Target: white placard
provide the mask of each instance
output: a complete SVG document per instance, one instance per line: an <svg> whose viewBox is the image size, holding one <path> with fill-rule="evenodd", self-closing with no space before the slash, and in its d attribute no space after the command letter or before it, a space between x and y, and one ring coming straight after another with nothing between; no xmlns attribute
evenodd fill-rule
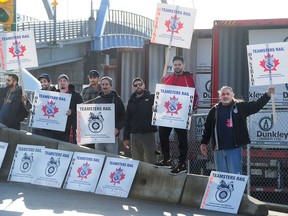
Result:
<svg viewBox="0 0 288 216"><path fill-rule="evenodd" d="M276 145L274 146L281 145L288 145L288 134L286 126L288 121L288 112L286 111L280 111L282 110L277 111L277 115L278 119L277 123L274 123L273 120L271 110L260 110L259 112L249 117L249 134L251 142L251 143L255 144L264 145L262 144L271 145Z"/></svg>
<svg viewBox="0 0 288 216"><path fill-rule="evenodd" d="M156 14L154 22L154 26L151 38L151 42L160 44L169 45L177 47L181 47L183 48L190 49L190 45L191 43L194 25L196 14L196 10L191 8L186 8L178 6L166 4L158 3L156 11ZM171 37L172 33L174 35Z"/></svg>
<svg viewBox="0 0 288 216"><path fill-rule="evenodd" d="M37 90L34 95L33 103L32 108L32 112L29 123L29 127L40 128L58 131L65 131L66 124L67 120L67 116L66 114L69 109L71 97L71 94L56 92L51 91Z"/></svg>
<svg viewBox="0 0 288 216"><path fill-rule="evenodd" d="M0 71L18 69L19 67L18 61L20 62L21 66L25 68L34 67L38 66L36 47L34 35L34 30L29 30L27 31L17 31L2 33L0 33L0 51L2 57L0 61L1 65L0 67Z"/></svg>
<svg viewBox="0 0 288 216"><path fill-rule="evenodd" d="M45 148L44 146L18 144L15 151L14 156L10 170L8 177L8 181L13 181L20 182L31 183L32 180L35 173L35 167L39 165L39 162Z"/></svg>
<svg viewBox="0 0 288 216"><path fill-rule="evenodd" d="M104 168L101 175L99 182L96 189L96 194L100 194L114 196L127 198L136 173L138 167L139 161L134 160L130 160L118 158L107 157Z"/></svg>
<svg viewBox="0 0 288 216"><path fill-rule="evenodd" d="M66 179L63 186L64 189L69 189L88 192L95 192L96 186L98 182L104 161L105 157L105 155L94 154L88 153L78 152L74 152L74 153L68 172Z"/></svg>
<svg viewBox="0 0 288 216"><path fill-rule="evenodd" d="M241 175L221 172L212 171L209 178L203 198L201 204L200 208L203 209L211 210L237 214L238 210L245 188L248 178L248 176Z"/></svg>
<svg viewBox="0 0 288 216"><path fill-rule="evenodd" d="M247 45L247 52L249 73L250 86L271 85L288 83L288 42L282 42L280 43L261 44L253 45Z"/></svg>
<svg viewBox="0 0 288 216"><path fill-rule="evenodd" d="M0 167L1 169L2 165L6 152L8 147L8 143L4 142L0 142Z"/></svg>
<svg viewBox="0 0 288 216"><path fill-rule="evenodd" d="M81 145L82 144L97 143L115 143L115 133L114 135L115 127L115 104L77 104L77 143Z"/></svg>
<svg viewBox="0 0 288 216"><path fill-rule="evenodd" d="M209 73L197 74L196 79L196 88L198 95L198 107L210 107L211 105L211 74Z"/></svg>
<svg viewBox="0 0 288 216"><path fill-rule="evenodd" d="M62 184L68 168L72 157L73 156L73 152L53 149L45 149L42 155L38 165L34 170L34 175L32 180L31 183L34 184L53 187L60 188Z"/></svg>
<svg viewBox="0 0 288 216"><path fill-rule="evenodd" d="M154 107L151 125L160 126L178 128L180 128L189 130L191 125L191 118L193 110L193 105L195 88L178 86L158 84L157 83L156 87L154 103L153 107Z"/></svg>

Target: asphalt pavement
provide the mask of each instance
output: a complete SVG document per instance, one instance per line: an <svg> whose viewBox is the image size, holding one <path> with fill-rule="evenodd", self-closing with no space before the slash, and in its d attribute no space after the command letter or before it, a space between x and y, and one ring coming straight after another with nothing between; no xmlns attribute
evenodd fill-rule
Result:
<svg viewBox="0 0 288 216"><path fill-rule="evenodd" d="M54 216L71 216L73 215L82 216L161 216L217 216L236 215L234 214L230 214L212 211L197 209L186 206L173 204L168 204L129 198L122 198L95 194L93 193L54 188L29 184L28 183L8 182L0 182L0 216L37 216L41 215ZM281 216L288 215L277 212L270 211L268 215L275 216Z"/></svg>

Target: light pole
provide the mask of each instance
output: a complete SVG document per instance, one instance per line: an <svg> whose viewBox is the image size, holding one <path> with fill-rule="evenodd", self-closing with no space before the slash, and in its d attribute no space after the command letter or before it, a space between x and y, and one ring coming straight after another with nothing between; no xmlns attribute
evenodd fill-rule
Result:
<svg viewBox="0 0 288 216"><path fill-rule="evenodd" d="M56 20L57 22L56 17L56 7L58 4L59 3L55 0L51 3L53 7L54 14L53 19L54 17L53 21L54 19L54 26L53 33L54 31L53 38L53 44L55 45L57 44L56 29Z"/></svg>

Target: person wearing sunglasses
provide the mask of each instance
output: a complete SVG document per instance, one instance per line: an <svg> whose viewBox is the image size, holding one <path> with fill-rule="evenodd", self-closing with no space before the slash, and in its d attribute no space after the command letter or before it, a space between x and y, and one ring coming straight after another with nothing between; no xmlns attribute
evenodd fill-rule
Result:
<svg viewBox="0 0 288 216"><path fill-rule="evenodd" d="M133 92L130 97L126 110L126 115L124 127L124 147L128 149L131 148L132 158L136 160L142 161L153 164L156 162L157 157L155 153L156 149L155 133L157 130L156 126L151 126L152 113L152 109L154 101L154 94L150 94L150 92L145 89L145 85L142 79L137 76L132 82L132 86Z"/></svg>

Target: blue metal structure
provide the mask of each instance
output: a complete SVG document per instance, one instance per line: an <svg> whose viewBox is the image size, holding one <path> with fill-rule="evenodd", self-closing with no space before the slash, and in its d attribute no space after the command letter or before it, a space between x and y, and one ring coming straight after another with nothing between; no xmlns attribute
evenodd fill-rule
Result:
<svg viewBox="0 0 288 216"><path fill-rule="evenodd" d="M94 11L96 18L96 22L93 18L88 20L75 20L57 21L56 26L56 38L58 42L61 42L74 39L92 41L91 51L100 51L115 48L142 48L146 39L150 39L153 28L153 20L139 15L128 12L115 10L108 10L105 14L100 7L100 10ZM35 34L36 43L42 43L50 44L54 39L54 25L53 21L31 21L29 22L22 22L17 24L17 30L20 31L33 29ZM103 20L105 15L105 21ZM94 28L96 32L93 32Z"/></svg>

